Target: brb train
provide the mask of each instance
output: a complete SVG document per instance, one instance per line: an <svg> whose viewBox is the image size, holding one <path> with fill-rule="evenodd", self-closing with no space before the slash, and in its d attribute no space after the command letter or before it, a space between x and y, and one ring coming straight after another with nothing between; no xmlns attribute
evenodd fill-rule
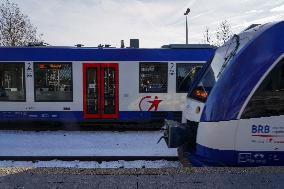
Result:
<svg viewBox="0 0 284 189"><path fill-rule="evenodd" d="M197 45L185 48L165 48L153 49L131 48L92 48L70 47L0 47L0 120L9 120L72 121L87 122L114 121L142 121L161 120L168 118L181 119L181 110L182 103L192 79L200 67L214 55L214 50L211 46L201 45Z"/></svg>
<svg viewBox="0 0 284 189"><path fill-rule="evenodd" d="M284 34L284 21L272 23L261 25L253 25L238 35L234 35L224 46L218 48L212 61L202 72L200 77L195 81L189 91L185 109L183 113L183 124L176 126L168 124L168 131L165 133L168 138L168 145L173 147L182 145L179 149L193 164L199 166L206 165L249 166L276 165L284 165ZM181 130L187 135L176 137L177 132L182 133ZM179 137L179 141L175 140Z"/></svg>

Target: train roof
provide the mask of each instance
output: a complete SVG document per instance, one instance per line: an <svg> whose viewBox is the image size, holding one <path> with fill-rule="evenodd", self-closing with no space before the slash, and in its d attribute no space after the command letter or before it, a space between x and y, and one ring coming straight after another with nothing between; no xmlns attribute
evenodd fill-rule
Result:
<svg viewBox="0 0 284 189"><path fill-rule="evenodd" d="M215 49L213 46L205 45L196 45L191 47L187 46L180 46L173 48L170 47L166 48L104 48L82 47L57 47L53 46L35 47L0 47L0 61L207 61L214 55Z"/></svg>
<svg viewBox="0 0 284 189"><path fill-rule="evenodd" d="M259 26L258 24L239 34L239 39L245 39L244 44L240 44L241 48L227 64L224 71L221 74L209 95L207 100L201 117L201 121L210 121L233 120L240 119L242 109L250 95L256 88L258 83L279 58L284 56L284 21L275 23L271 23ZM216 54L218 54L218 50L217 48Z"/></svg>

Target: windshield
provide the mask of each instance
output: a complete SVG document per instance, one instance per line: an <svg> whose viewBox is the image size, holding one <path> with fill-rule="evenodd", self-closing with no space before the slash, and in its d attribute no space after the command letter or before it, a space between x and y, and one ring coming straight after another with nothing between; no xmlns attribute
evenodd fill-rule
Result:
<svg viewBox="0 0 284 189"><path fill-rule="evenodd" d="M244 42L240 43L240 40L238 35L234 35L230 41L225 44L221 47L217 49L214 57L212 61L198 83L195 87L196 88L203 91L208 96L213 87L218 80L221 75L226 68L227 65L237 53L246 43ZM195 98L196 97L191 89L189 96L193 98ZM205 99L196 98L198 99L196 100L205 101Z"/></svg>

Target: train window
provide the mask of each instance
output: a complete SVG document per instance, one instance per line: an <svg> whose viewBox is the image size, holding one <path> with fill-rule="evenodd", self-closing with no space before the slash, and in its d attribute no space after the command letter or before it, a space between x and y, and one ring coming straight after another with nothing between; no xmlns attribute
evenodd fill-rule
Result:
<svg viewBox="0 0 284 189"><path fill-rule="evenodd" d="M176 92L179 93L187 93L191 84L192 84L194 78L202 66L198 64L181 63L177 63L176 70Z"/></svg>
<svg viewBox="0 0 284 189"><path fill-rule="evenodd" d="M139 92L142 93L167 93L168 72L168 64L166 63L158 63L149 62L145 63L140 63L139 85Z"/></svg>
<svg viewBox="0 0 284 189"><path fill-rule="evenodd" d="M271 116L284 115L284 59L282 59L272 70L265 79L252 97L249 102L243 113L242 118L249 118L266 117Z"/></svg>
<svg viewBox="0 0 284 189"><path fill-rule="evenodd" d="M24 75L25 75L24 71L25 71L24 67L24 63L1 63L0 66L0 101L25 101L25 79Z"/></svg>
<svg viewBox="0 0 284 189"><path fill-rule="evenodd" d="M51 101L73 101L73 96L72 73L72 64L70 63L36 63L34 64L35 70L35 101L42 101L46 102Z"/></svg>

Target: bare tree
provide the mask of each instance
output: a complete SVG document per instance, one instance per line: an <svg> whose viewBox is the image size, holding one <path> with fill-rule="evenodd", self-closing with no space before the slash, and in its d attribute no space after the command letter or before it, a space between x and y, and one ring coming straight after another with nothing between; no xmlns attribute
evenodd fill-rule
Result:
<svg viewBox="0 0 284 189"><path fill-rule="evenodd" d="M3 46L21 46L26 45L30 43L42 42L41 37L43 36L37 34L37 28L32 25L27 15L23 14L20 10L17 4L13 3L8 0L4 0L6 1L0 5L0 45Z"/></svg>
<svg viewBox="0 0 284 189"><path fill-rule="evenodd" d="M223 44L231 38L232 34L230 23L226 20L225 20L221 22L219 26L216 34L217 44L219 46L223 45Z"/></svg>
<svg viewBox="0 0 284 189"><path fill-rule="evenodd" d="M213 43L212 38L212 36L210 32L209 31L209 27L206 26L203 36L204 38L204 43L207 44L212 44Z"/></svg>
<svg viewBox="0 0 284 189"><path fill-rule="evenodd" d="M230 39L232 35L231 27L228 21L226 20L225 20L220 23L218 28L214 35L210 33L209 27L206 27L203 36L204 40L203 38L204 43L210 44L215 46L219 46L223 45L226 41Z"/></svg>

